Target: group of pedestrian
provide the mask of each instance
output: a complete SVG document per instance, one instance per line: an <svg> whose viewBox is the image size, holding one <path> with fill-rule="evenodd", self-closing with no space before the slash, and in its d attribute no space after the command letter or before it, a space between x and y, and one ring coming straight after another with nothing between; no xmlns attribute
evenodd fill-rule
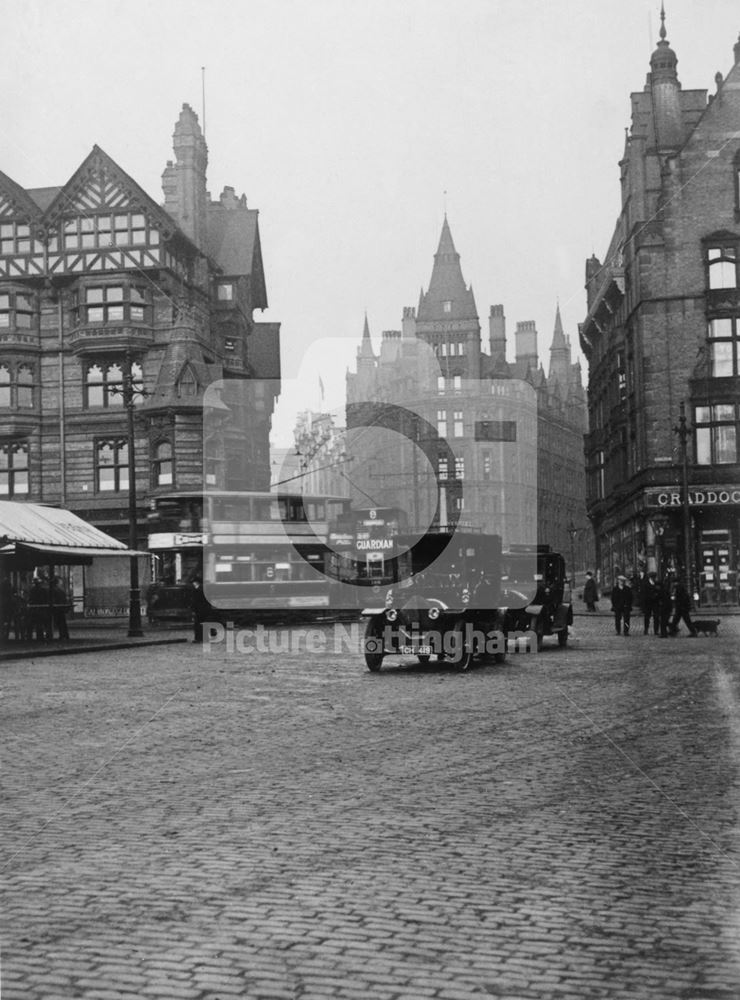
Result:
<svg viewBox="0 0 740 1000"><path fill-rule="evenodd" d="M635 598L643 617L643 634L648 635L652 629L653 634L662 637L678 634L680 622L684 622L691 636L697 635L690 616L691 600L685 583L678 578L672 591L670 579L659 580L655 572L641 572L631 586L625 575L620 574L611 593L611 609L614 616L615 632L619 635L629 635ZM599 598L597 585L592 573L588 571L583 590L583 598L588 612L595 612Z"/></svg>
<svg viewBox="0 0 740 1000"><path fill-rule="evenodd" d="M685 584L681 579L677 580L671 594L671 584L667 579L659 580L656 573L651 572L638 577L636 584L637 596L643 619L643 634L649 634L652 627L653 634L664 638L678 633L681 620L685 624L691 636L697 635L690 617L691 602L690 596ZM633 605L634 592L624 575L619 575L611 596L611 601L616 634L629 635Z"/></svg>
<svg viewBox="0 0 740 1000"><path fill-rule="evenodd" d="M7 642L12 634L16 641L52 641L56 632L59 639L69 639L69 634L66 615L70 604L70 600L59 576L53 576L50 581L45 577L35 575L26 593L20 589L14 589L8 577L4 577L0 586L0 641Z"/></svg>

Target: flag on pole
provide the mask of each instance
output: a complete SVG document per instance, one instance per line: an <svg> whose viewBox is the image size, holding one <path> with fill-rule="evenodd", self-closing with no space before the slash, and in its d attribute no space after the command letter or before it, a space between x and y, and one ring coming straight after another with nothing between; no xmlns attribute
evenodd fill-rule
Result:
<svg viewBox="0 0 740 1000"><path fill-rule="evenodd" d="M319 374L318 381L320 393L320 398L323 405L325 393L324 384L320 375Z"/></svg>

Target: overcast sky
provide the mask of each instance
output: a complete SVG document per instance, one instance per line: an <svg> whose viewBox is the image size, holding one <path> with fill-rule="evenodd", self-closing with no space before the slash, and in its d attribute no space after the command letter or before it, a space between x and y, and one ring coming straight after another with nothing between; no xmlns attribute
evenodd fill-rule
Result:
<svg viewBox="0 0 740 1000"><path fill-rule="evenodd" d="M592 252L603 258L619 208L618 166L630 113L629 93L643 88L659 26L658 0L155 0L0 0L4 54L0 67L0 168L26 188L65 183L96 142L160 202L161 173L171 153L171 134L183 101L202 113L201 67L206 66L206 121L211 195L230 184L258 210L270 308L256 317L281 321L284 376L295 377L300 359L323 337L338 337L356 344L367 312L373 337L400 326L402 307L417 304L420 286L427 287L445 208L467 282L472 283L485 337L490 304L503 302L511 341L517 320L536 320L541 357L547 358L558 297L566 332L577 343L577 323L585 316L584 262ZM668 39L678 55L682 87L714 89L714 72L728 73L740 27L738 0L666 0ZM328 398L341 388L350 347L322 354ZM317 362L301 378L306 405L319 406Z"/></svg>

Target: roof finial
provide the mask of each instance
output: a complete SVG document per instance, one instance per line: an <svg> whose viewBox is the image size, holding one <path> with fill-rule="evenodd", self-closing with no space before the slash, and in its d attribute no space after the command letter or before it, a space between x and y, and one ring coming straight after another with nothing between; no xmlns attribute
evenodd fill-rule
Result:
<svg viewBox="0 0 740 1000"><path fill-rule="evenodd" d="M444 189L443 194L443 202L444 216L446 219L447 213L447 191L448 190Z"/></svg>
<svg viewBox="0 0 740 1000"><path fill-rule="evenodd" d="M661 0L661 15L660 13L661 21L661 25L659 33L661 40L665 40L666 36L665 19L665 15L664 4L663 0Z"/></svg>

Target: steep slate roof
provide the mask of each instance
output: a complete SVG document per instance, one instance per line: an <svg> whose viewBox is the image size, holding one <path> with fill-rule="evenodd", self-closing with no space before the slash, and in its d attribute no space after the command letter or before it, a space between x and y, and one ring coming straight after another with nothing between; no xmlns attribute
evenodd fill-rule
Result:
<svg viewBox="0 0 740 1000"><path fill-rule="evenodd" d="M428 291L421 294L417 315L418 321L451 320L477 320L477 311L472 289L466 286L460 266L460 257L455 248L447 218L445 214L438 249L434 257L434 263ZM451 310L445 313L443 305L447 301L451 302Z"/></svg>
<svg viewBox="0 0 740 1000"><path fill-rule="evenodd" d="M225 276L252 276L252 304L254 308L267 309L267 301L258 224L259 211L238 204L228 207L220 202L213 202L208 206L207 227L207 254L222 270Z"/></svg>
<svg viewBox="0 0 740 1000"><path fill-rule="evenodd" d="M30 193L25 191L20 185L7 175L0 171L0 192L4 192L17 209L19 214L28 218L29 222L40 218L41 212L36 202L30 197Z"/></svg>

